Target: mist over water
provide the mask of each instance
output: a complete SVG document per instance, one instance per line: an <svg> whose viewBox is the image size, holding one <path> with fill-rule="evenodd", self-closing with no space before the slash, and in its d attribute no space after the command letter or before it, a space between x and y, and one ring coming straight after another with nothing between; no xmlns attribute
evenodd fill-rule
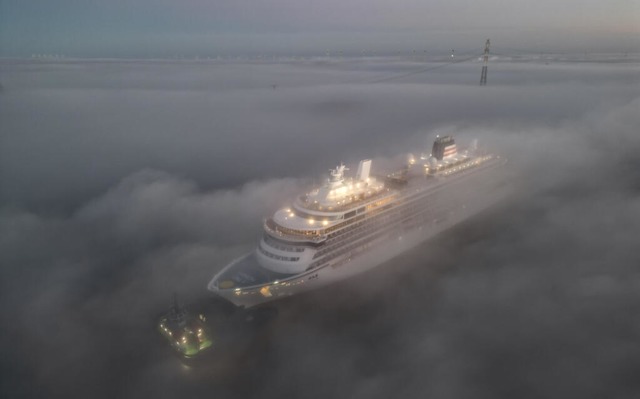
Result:
<svg viewBox="0 0 640 399"><path fill-rule="evenodd" d="M378 84L367 82L424 67L419 61L394 58L279 63L87 61L45 62L1 61L0 66L0 212L1 390L6 397L194 397L434 397L441 398L638 397L637 372L640 368L640 256L636 250L640 229L640 73L635 62L568 62L498 59L489 64L488 86L479 88L480 63L465 63ZM281 303L279 316L246 361L226 375L195 367L185 368L157 336L154 318L166 309L175 290L185 302L206 298L206 282L226 263L254 247L263 218L320 179L334 164L374 157L378 166L401 153L428 151L435 134L454 134L463 145L473 139L507 157L515 175L513 198L393 260L369 274Z"/></svg>

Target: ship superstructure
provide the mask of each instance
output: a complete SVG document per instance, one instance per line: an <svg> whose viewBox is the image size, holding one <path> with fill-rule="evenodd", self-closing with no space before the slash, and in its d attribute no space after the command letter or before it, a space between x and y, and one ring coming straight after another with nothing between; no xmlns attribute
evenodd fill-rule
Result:
<svg viewBox="0 0 640 399"><path fill-rule="evenodd" d="M495 173L506 159L477 150L475 143L463 152L459 152L452 136L436 137L430 154L421 156L419 160L411 157L403 169L381 176L371 174L372 160L362 160L354 177L348 179L345 175L347 168L341 164L331 171L329 177L323 185L296 198L290 206L276 211L272 217L265 220L262 236L255 250L229 264L211 280L207 288L239 306L249 307L281 297L295 294L355 275L376 266L476 213L495 202L496 187L501 184L500 174Z"/></svg>

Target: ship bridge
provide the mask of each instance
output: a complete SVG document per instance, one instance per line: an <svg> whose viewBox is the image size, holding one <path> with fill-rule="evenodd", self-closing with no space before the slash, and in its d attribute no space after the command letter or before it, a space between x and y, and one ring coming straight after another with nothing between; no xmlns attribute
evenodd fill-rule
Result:
<svg viewBox="0 0 640 399"><path fill-rule="evenodd" d="M308 193L298 198L295 206L301 210L325 212L338 212L347 208L354 203L360 201L365 200L380 193L384 190L384 184L370 176L371 164L371 160L361 160L355 178L345 178L344 172L348 170L343 163L330 171L330 176L323 186Z"/></svg>
<svg viewBox="0 0 640 399"><path fill-rule="evenodd" d="M281 209L275 212L272 218L265 221L265 231L273 235L289 239L316 242L322 241L327 233L347 219L364 212L367 204L374 202L389 195L391 190L387 189L383 183L370 176L371 160L362 160L359 165L355 178L345 178L344 172L348 169L342 164L331 170L330 176L322 187L313 190L297 198L292 207Z"/></svg>

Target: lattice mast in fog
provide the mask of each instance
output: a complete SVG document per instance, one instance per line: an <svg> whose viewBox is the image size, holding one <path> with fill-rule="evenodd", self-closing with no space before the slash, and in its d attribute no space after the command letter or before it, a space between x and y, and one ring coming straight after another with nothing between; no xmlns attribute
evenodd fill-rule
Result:
<svg viewBox="0 0 640 399"><path fill-rule="evenodd" d="M483 65L481 75L480 84L481 86L486 85L487 81L487 77L488 63L490 47L490 41L491 40L487 39L485 45L483 59Z"/></svg>

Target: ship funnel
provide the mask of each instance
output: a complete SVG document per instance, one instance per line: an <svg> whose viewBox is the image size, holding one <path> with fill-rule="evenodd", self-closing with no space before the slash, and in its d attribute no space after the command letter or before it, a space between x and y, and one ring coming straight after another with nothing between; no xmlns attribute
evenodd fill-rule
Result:
<svg viewBox="0 0 640 399"><path fill-rule="evenodd" d="M457 154L457 148L454 139L450 136L447 135L442 137L438 136L434 142L432 149L432 155L438 160L443 160L443 159Z"/></svg>
<svg viewBox="0 0 640 399"><path fill-rule="evenodd" d="M365 160L361 160L358 167L356 177L357 180L361 181L365 181L369 178L371 166L372 161L369 159Z"/></svg>

